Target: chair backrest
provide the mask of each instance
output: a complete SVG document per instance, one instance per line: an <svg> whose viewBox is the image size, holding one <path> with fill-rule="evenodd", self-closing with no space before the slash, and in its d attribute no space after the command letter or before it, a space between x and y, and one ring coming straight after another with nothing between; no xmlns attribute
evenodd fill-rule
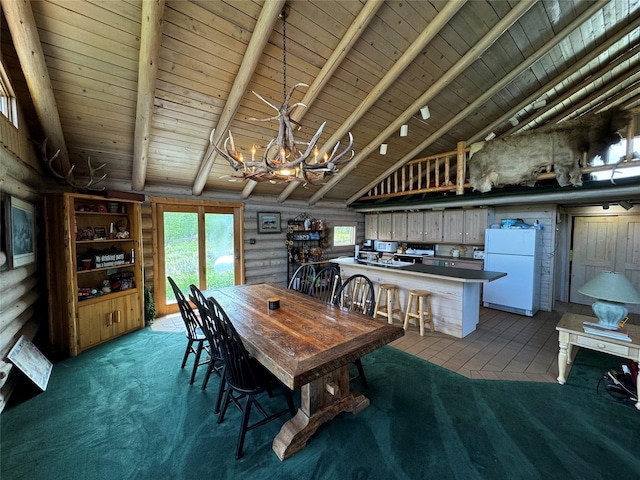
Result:
<svg viewBox="0 0 640 480"><path fill-rule="evenodd" d="M288 288L306 294L310 294L313 283L313 280L315 276L315 270L313 266L314 265L306 264L300 266L295 272L292 277L289 283Z"/></svg>
<svg viewBox="0 0 640 480"><path fill-rule="evenodd" d="M357 274L350 277L343 283L336 297L335 303L344 308L362 313L369 316L373 316L375 305L375 294L373 284L369 278L364 275Z"/></svg>
<svg viewBox="0 0 640 480"><path fill-rule="evenodd" d="M250 356L243 344L241 339L226 313L223 309L213 297L209 297L207 301L212 315L211 316L215 326L214 332L220 349L225 368L225 379L231 387L239 391L250 392L255 391L261 387L254 372L250 360Z"/></svg>
<svg viewBox="0 0 640 480"><path fill-rule="evenodd" d="M199 311L202 330L206 337L210 347L213 347L210 353L217 359L222 359L221 353L215 333L215 324L213 318L213 314L210 309L208 300L207 299L200 289L193 284L190 285L191 296Z"/></svg>
<svg viewBox="0 0 640 480"><path fill-rule="evenodd" d="M182 318L185 324L189 338L195 339L199 336L197 331L199 327L201 327L198 317L180 289L169 275L167 278L172 288L178 304Z"/></svg>
<svg viewBox="0 0 640 480"><path fill-rule="evenodd" d="M318 271L313 281L310 295L323 301L329 303L334 303L336 295L342 285L342 283L339 269L334 266L327 266Z"/></svg>

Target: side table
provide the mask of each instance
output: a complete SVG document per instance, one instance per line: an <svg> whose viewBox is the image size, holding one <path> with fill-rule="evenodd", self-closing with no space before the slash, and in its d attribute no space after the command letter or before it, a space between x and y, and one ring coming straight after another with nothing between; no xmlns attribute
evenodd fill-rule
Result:
<svg viewBox="0 0 640 480"><path fill-rule="evenodd" d="M583 322L597 322L597 318L571 313L565 313L555 328L559 333L559 346L558 363L559 375L557 379L560 384L564 384L566 380L566 365L571 362L571 350L574 345L632 360L636 362L640 361L640 326L626 324L625 329L631 338L631 342L613 339L598 335L585 333L583 329ZM638 401L635 405L640 411L640 373L637 380L638 390Z"/></svg>

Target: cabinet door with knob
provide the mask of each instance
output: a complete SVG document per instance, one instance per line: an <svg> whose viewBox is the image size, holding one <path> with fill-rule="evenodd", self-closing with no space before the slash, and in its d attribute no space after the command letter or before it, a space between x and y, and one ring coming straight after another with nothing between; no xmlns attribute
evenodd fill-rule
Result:
<svg viewBox="0 0 640 480"><path fill-rule="evenodd" d="M443 211L424 211L424 228L423 241L433 243L437 243L442 241L442 229Z"/></svg>
<svg viewBox="0 0 640 480"><path fill-rule="evenodd" d="M484 245L485 239L485 230L486 232L488 222L487 218L487 209L483 208L478 209L464 210L464 237L463 242L467 244Z"/></svg>
<svg viewBox="0 0 640 480"><path fill-rule="evenodd" d="M416 212L411 212L407 213L407 236L406 240L410 242L421 242L424 240L425 222L425 212L421 211Z"/></svg>
<svg viewBox="0 0 640 480"><path fill-rule="evenodd" d="M127 295L105 301L79 305L77 309L76 323L78 346L81 351L120 335L139 328L139 323L137 319L137 313L140 302L140 295L136 293L132 295Z"/></svg>
<svg viewBox="0 0 640 480"><path fill-rule="evenodd" d="M446 210L443 215L443 235L442 240L446 243L462 243L464 238L464 210Z"/></svg>

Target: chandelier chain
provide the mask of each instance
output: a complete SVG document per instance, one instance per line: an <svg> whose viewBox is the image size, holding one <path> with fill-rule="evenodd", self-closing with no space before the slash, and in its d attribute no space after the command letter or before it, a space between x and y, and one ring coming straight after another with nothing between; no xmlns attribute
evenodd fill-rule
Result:
<svg viewBox="0 0 640 480"><path fill-rule="evenodd" d="M282 14L283 20L283 102L286 101L287 87L286 89L287 77L287 73L286 69L287 65L286 60L286 42L287 38L286 31L286 11L283 10Z"/></svg>

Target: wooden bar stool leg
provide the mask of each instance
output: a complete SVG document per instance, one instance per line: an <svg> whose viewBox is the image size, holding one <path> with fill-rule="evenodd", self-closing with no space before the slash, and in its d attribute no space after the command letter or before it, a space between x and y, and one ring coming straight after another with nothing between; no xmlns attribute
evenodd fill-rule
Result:
<svg viewBox="0 0 640 480"><path fill-rule="evenodd" d="M419 301L418 312L419 322L420 336L424 336L424 301L425 297L421 295L419 297Z"/></svg>
<svg viewBox="0 0 640 480"><path fill-rule="evenodd" d="M408 302L404 321L403 328L406 331L408 327L411 314L412 303L414 299L414 296L413 296L410 291L408 298Z"/></svg>
<svg viewBox="0 0 640 480"><path fill-rule="evenodd" d="M392 289L386 289L386 304L387 316L387 320L389 324L393 324L393 312L392 293Z"/></svg>
<svg viewBox="0 0 640 480"><path fill-rule="evenodd" d="M381 285L378 290L374 311L374 318L377 318L378 315L380 310L380 305L383 292L384 289Z"/></svg>
<svg viewBox="0 0 640 480"><path fill-rule="evenodd" d="M400 322L403 322L404 318L404 315L402 310L400 301L399 296L399 289L397 288L395 289L394 290L394 297L395 305L398 307L393 310L393 312L398 313Z"/></svg>

